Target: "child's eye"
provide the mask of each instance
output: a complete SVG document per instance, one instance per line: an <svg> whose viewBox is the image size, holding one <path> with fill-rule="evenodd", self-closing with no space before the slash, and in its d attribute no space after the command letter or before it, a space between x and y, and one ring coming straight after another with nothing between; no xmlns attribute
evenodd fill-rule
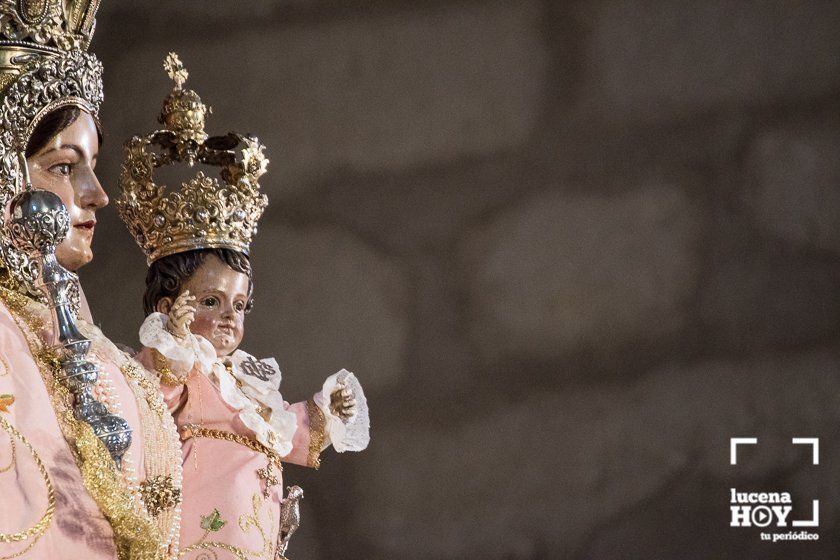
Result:
<svg viewBox="0 0 840 560"><path fill-rule="evenodd" d="M218 299L215 297L210 296L212 297L208 297L201 300L201 305L211 308L216 306L217 304L218 306Z"/></svg>
<svg viewBox="0 0 840 560"><path fill-rule="evenodd" d="M242 312L245 310L245 306L246 307L244 303L240 301L241 302L236 302L234 305L234 309L238 312Z"/></svg>

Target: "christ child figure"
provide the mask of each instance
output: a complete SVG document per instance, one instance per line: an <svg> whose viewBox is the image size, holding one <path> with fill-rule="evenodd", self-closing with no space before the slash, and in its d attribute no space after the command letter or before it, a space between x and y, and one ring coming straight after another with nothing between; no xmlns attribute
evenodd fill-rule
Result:
<svg viewBox="0 0 840 560"><path fill-rule="evenodd" d="M138 356L145 365L159 373L164 394L183 439L183 497L180 551L199 556L211 547L218 553L233 547L248 556L270 552L276 545L282 493L282 463L286 462L318 468L320 452L331 444L338 452L364 450L369 440L369 424L364 393L354 375L344 370L330 376L311 400L289 405L279 392L281 373L274 358L259 360L238 348L243 337L246 316L252 305L253 284L249 257L242 252L227 248L187 250L153 261L148 272L144 305L148 315L139 332L143 348Z"/></svg>

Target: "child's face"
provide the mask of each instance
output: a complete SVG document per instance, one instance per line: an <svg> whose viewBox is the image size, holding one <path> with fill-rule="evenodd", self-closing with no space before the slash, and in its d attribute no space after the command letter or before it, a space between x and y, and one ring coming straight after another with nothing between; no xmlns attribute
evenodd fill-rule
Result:
<svg viewBox="0 0 840 560"><path fill-rule="evenodd" d="M194 320L190 326L192 333L205 337L213 345L218 357L230 355L239 345L244 333L244 317L248 299L249 278L246 274L235 271L214 255L208 255L203 263L184 284L182 289L187 290L196 298L195 305L196 310Z"/></svg>

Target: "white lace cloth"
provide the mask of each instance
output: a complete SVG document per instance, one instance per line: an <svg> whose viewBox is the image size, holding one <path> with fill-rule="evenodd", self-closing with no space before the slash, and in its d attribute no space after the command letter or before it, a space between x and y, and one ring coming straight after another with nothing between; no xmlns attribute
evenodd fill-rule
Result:
<svg viewBox="0 0 840 560"><path fill-rule="evenodd" d="M169 318L164 314L155 312L146 318L139 332L141 344L157 351L167 359L169 368L178 375L187 375L196 364L200 371L214 379L218 384L222 398L228 405L237 410L243 423L254 432L258 441L277 452L282 458L292 451L292 441L297 428L297 419L294 413L288 410L279 390L282 375L274 357L259 360L239 349L223 359L218 358L211 343L199 335L190 334L182 340L177 339L165 328ZM321 390L313 399L326 418L324 448L331 444L339 452L364 450L369 442L369 418L367 402L361 385L352 373L343 369L325 380ZM353 390L356 401L356 415L346 424L329 410L330 396L340 383ZM271 410L267 420L260 414L260 410L267 408ZM232 365L229 370L225 363Z"/></svg>

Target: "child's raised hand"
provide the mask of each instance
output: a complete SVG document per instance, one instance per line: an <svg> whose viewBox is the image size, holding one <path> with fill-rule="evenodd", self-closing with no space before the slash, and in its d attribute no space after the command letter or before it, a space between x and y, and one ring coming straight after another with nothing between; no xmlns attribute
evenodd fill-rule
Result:
<svg viewBox="0 0 840 560"><path fill-rule="evenodd" d="M194 321L195 309L193 305L195 301L195 297L191 295L187 289L177 297L170 310L168 316L167 330L177 338L183 339L190 333L189 326Z"/></svg>
<svg viewBox="0 0 840 560"><path fill-rule="evenodd" d="M343 383L339 383L330 395L330 410L334 415L339 417L346 425L356 414L356 401L354 392Z"/></svg>

